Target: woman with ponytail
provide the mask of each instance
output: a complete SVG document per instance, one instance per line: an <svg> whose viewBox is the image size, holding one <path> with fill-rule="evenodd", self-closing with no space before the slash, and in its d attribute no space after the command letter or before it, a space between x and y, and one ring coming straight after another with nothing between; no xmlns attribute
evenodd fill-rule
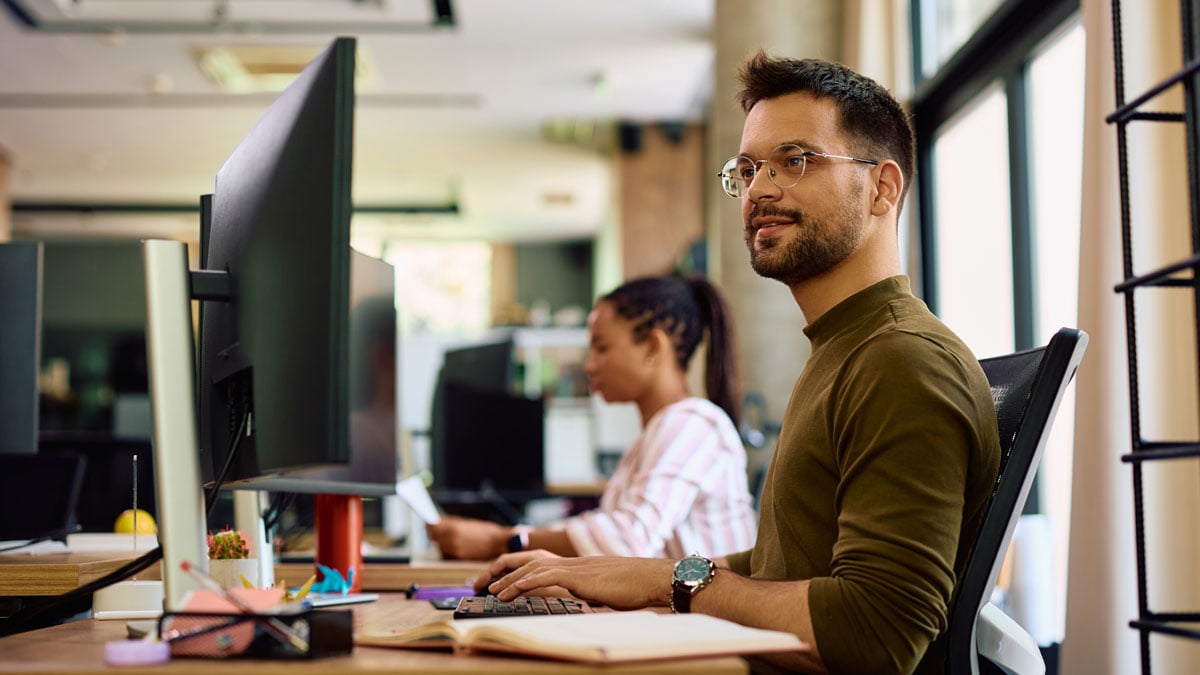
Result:
<svg viewBox="0 0 1200 675"><path fill-rule="evenodd" d="M556 526L541 529L509 528L483 521L446 516L428 531L446 558L485 559L518 549L545 549L561 555L608 555L679 558L692 552L711 557L751 548L754 539L755 519L747 483L745 451L735 427L739 414L739 395L732 329L727 305L715 287L703 277L664 276L631 280L599 299L588 317L590 351L584 366L592 389L609 402L632 402L639 408L643 429L623 455L602 496L598 508L570 518ZM702 340L706 344L705 373L706 399L690 394L686 368Z"/></svg>

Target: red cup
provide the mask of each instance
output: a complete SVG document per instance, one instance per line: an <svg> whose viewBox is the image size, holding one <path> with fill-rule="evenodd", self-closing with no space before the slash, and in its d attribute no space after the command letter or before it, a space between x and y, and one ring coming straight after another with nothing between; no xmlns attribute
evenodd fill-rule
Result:
<svg viewBox="0 0 1200 675"><path fill-rule="evenodd" d="M339 571L344 579L350 579L350 570L353 569L350 592L360 592L362 588L363 564L362 552L363 522L362 497L357 495L327 494L316 494L315 499L315 513L316 549L315 562ZM323 579L324 575L318 571L319 578Z"/></svg>

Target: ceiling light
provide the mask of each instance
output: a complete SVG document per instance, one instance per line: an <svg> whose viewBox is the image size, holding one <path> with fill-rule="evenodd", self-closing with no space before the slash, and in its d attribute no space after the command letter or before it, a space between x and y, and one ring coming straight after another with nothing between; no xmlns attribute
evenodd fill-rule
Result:
<svg viewBox="0 0 1200 675"><path fill-rule="evenodd" d="M280 92L326 47L322 46L310 46L248 45L244 46L221 46L197 48L193 50L193 56L202 72L224 90L237 93L266 92ZM361 91L370 89L373 83L372 68L361 43L356 52L356 90Z"/></svg>

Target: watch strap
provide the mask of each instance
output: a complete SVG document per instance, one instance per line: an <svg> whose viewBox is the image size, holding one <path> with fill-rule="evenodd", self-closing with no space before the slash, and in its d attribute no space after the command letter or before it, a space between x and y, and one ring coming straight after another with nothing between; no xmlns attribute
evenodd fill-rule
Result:
<svg viewBox="0 0 1200 675"><path fill-rule="evenodd" d="M671 604L670 608L673 613L690 613L690 602L692 593L689 588L678 583L673 583Z"/></svg>
<svg viewBox="0 0 1200 675"><path fill-rule="evenodd" d="M507 541L507 552L518 552L527 550L529 546L529 531L525 528L516 528Z"/></svg>

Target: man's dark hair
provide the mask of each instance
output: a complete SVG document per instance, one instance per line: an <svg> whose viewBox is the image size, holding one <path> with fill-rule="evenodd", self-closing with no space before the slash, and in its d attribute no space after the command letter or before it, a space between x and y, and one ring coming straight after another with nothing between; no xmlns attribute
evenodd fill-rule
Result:
<svg viewBox="0 0 1200 675"><path fill-rule="evenodd" d="M762 49L744 61L737 76L744 87L736 97L746 113L759 101L795 93L805 93L817 98L831 98L839 109L842 127L853 145L850 151L867 159L892 159L900 166L904 179L904 188L898 205L902 205L904 196L912 182L914 167L914 138L908 115L896 99L881 85L841 64L818 59L798 59L768 56Z"/></svg>

